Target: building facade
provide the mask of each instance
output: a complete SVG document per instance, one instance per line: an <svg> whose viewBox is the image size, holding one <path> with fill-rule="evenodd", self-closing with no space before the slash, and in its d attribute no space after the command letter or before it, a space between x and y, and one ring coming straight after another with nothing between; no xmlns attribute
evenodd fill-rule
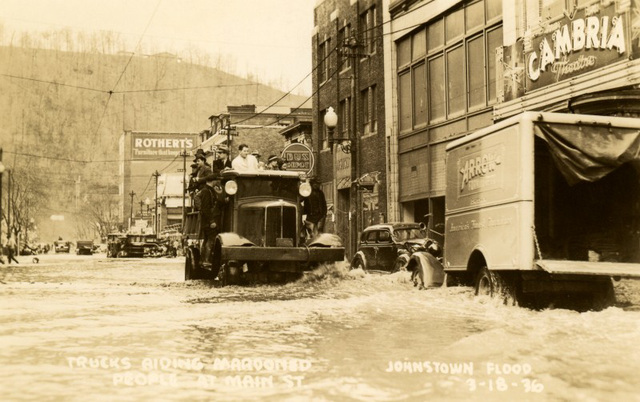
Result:
<svg viewBox="0 0 640 402"><path fill-rule="evenodd" d="M436 0L432 1L396 0L389 7L390 23L385 26L385 40L387 88L386 111L390 139L391 157L389 184L392 193L390 211L395 220L420 221L429 213L431 226L444 221L445 147L452 140L519 113L532 110L627 116L638 116L640 109L638 47L640 1L560 0L476 0L468 1Z"/></svg>
<svg viewBox="0 0 640 402"><path fill-rule="evenodd" d="M134 224L134 220L142 218L149 221L155 227L155 210L156 204L159 218L158 222L167 221L167 217L162 218L161 194L157 192L156 185L160 186L161 176L165 174L175 174L182 175L186 163L187 169L191 162L191 158L185 159L180 155L190 153L199 143L199 133L183 133L126 131L120 136L119 153L119 166L120 185L119 194L121 203L120 212L124 228L129 228ZM158 198L156 203L156 194ZM158 175L154 176L157 171Z"/></svg>
<svg viewBox="0 0 640 402"><path fill-rule="evenodd" d="M313 99L313 132L312 145L317 163L316 174L323 187L329 210L326 230L341 235L349 258L354 254L358 233L366 226L387 220L387 168L388 146L385 136L383 23L389 1L375 0L323 0L317 2L314 12L314 31L312 37L312 57L315 68L312 75ZM332 131L325 126L324 118L330 108L338 115L337 126Z"/></svg>
<svg viewBox="0 0 640 402"><path fill-rule="evenodd" d="M389 42L386 50L390 53L387 77L390 89L387 99L387 118L396 159L390 182L396 189L397 208L393 211L396 219L406 221L428 221L432 228L437 224L444 223L445 165L445 150L447 143L456 138L493 123L493 108L498 101L497 65L495 49L501 46L503 41L503 23L502 0L458 1L445 0L427 1L407 1L394 1L390 7Z"/></svg>

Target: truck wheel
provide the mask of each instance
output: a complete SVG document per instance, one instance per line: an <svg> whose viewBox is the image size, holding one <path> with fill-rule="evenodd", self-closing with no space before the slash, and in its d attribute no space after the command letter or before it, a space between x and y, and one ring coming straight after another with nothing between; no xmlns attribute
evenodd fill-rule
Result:
<svg viewBox="0 0 640 402"><path fill-rule="evenodd" d="M188 249L186 253L185 260L185 280L193 280L210 279L210 272L199 267L199 255L197 250L192 249Z"/></svg>
<svg viewBox="0 0 640 402"><path fill-rule="evenodd" d="M592 308L597 311L605 309L615 304L615 293L614 289L613 284L610 278L607 278L608 280L602 282L597 290L593 294L593 303Z"/></svg>
<svg viewBox="0 0 640 402"><path fill-rule="evenodd" d="M515 281L508 281L505 275L489 270L485 265L479 272L475 282L475 294L481 296L489 296L489 297L501 299L505 305L517 305L516 286Z"/></svg>
<svg viewBox="0 0 640 402"><path fill-rule="evenodd" d="M409 259L407 256L399 256L394 263L393 269L392 272L393 273L401 271L405 271L407 270L407 266Z"/></svg>
<svg viewBox="0 0 640 402"><path fill-rule="evenodd" d="M222 286L233 285L237 285L241 282L242 272L242 266L238 263L234 261L224 261L221 267L221 272L222 278L220 278Z"/></svg>

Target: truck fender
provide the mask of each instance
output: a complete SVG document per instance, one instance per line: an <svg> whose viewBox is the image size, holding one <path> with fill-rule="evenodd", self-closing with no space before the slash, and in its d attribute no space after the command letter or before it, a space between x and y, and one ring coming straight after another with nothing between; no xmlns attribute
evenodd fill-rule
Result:
<svg viewBox="0 0 640 402"><path fill-rule="evenodd" d="M231 232L225 232L218 235L215 242L221 246L229 246L233 247L244 246L256 246L251 241L235 233Z"/></svg>
<svg viewBox="0 0 640 402"><path fill-rule="evenodd" d="M482 244L477 244L473 249L471 253L467 262L467 272L473 273L478 271L484 266L490 268L491 266L489 252Z"/></svg>
<svg viewBox="0 0 640 402"><path fill-rule="evenodd" d="M407 270L412 272L411 278L415 285L422 289L423 288L438 286L442 285L444 281L444 268L438 259L428 252L421 251L413 253L407 265Z"/></svg>
<svg viewBox="0 0 640 402"><path fill-rule="evenodd" d="M341 239L338 235L329 233L320 233L309 242L307 243L308 247L342 247L342 243Z"/></svg>

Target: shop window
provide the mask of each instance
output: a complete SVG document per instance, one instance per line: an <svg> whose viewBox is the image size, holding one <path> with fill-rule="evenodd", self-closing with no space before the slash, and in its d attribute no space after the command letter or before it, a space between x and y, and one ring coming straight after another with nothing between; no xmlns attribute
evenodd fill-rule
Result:
<svg viewBox="0 0 640 402"><path fill-rule="evenodd" d="M427 101L426 68L424 63L423 63L416 66L413 70L414 83L413 94L413 102L415 121L415 127L424 126L427 122Z"/></svg>

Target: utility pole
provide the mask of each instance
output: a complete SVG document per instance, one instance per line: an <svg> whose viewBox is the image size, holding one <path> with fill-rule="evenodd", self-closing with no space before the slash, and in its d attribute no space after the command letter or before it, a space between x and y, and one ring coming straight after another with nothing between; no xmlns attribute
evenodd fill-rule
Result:
<svg viewBox="0 0 640 402"><path fill-rule="evenodd" d="M2 224L2 176L5 169L5 167L2 161L3 150L4 149L0 148L0 244L1 242L2 232L1 228L2 228L1 222ZM10 231L9 226L7 232L9 233Z"/></svg>
<svg viewBox="0 0 640 402"><path fill-rule="evenodd" d="M182 217L181 232L184 233L184 230L186 218L186 207L185 203L186 191L186 159L188 154L186 150L186 148L184 148L180 155L183 159L183 174L182 209Z"/></svg>
<svg viewBox="0 0 640 402"><path fill-rule="evenodd" d="M158 178L160 174L157 170L152 174L155 178L155 200L154 219L154 223L155 221L154 227L156 236L157 238L159 230L158 213Z"/></svg>
<svg viewBox="0 0 640 402"><path fill-rule="evenodd" d="M136 193L132 190L129 194L131 198L131 208L129 226L129 228L130 230L133 223L133 207L134 209L133 199Z"/></svg>

